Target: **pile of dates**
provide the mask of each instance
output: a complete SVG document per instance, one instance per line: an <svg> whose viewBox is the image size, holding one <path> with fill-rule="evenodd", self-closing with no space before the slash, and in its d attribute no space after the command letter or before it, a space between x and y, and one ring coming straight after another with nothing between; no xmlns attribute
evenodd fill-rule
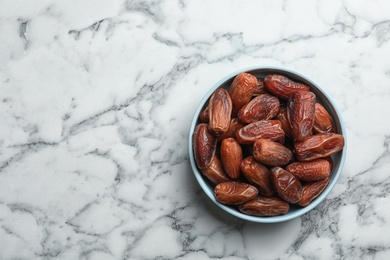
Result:
<svg viewBox="0 0 390 260"><path fill-rule="evenodd" d="M193 136L194 157L200 171L215 185L214 190L216 199L221 203L236 206L241 213L257 216L272 216L286 214L293 203L304 207L308 205L323 192L329 183L333 165L331 155L340 151L344 145L344 139L342 135L335 133L334 121L326 109L316 101L316 96L306 85L294 81L282 75L267 75L262 80L249 73L240 73L234 79L229 89L219 88L214 91L207 105L201 112Z"/></svg>

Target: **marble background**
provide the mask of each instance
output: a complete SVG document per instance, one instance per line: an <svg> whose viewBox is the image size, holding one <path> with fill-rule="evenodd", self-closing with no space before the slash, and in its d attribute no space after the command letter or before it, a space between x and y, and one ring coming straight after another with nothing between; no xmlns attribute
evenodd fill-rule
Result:
<svg viewBox="0 0 390 260"><path fill-rule="evenodd" d="M92 0L41 1L0 0L0 259L320 259L390 259L390 253L390 121L390 2L383 0L330 0L220 1L172 0L112 1ZM338 183L325 201L312 211L300 218L280 224L261 224L249 223L224 214L203 194L191 171L187 145L189 126L198 103L213 84L227 74L240 68L254 65L276 65L298 70L324 87L342 111L348 133L348 155L343 173Z"/></svg>

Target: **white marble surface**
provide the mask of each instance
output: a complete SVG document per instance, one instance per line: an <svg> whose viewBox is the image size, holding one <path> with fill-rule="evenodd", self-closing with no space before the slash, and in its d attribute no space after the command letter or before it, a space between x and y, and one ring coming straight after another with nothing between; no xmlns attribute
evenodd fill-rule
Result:
<svg viewBox="0 0 390 260"><path fill-rule="evenodd" d="M390 3L384 0L362 1L349 0L201 1L193 0L159 1L42 0L38 1L0 0L0 259L294 259L390 259L390 120ZM300 218L280 224L253 224L227 216L213 205L200 189L190 169L187 143L190 121L201 98L215 82L234 70L253 65L279 65L300 71L324 87L341 109L348 131L348 155L342 176L328 198L314 210Z"/></svg>

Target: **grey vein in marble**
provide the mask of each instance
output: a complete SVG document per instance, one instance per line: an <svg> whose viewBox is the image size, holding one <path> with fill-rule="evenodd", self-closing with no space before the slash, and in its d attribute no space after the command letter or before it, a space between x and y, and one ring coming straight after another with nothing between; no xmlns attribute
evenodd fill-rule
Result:
<svg viewBox="0 0 390 260"><path fill-rule="evenodd" d="M389 4L384 1L339 1L335 0L303 1L282 0L272 1L197 1L191 0L155 1L18 1L0 1L0 116L2 123L0 134L0 259L296 259L390 259L389 156L390 67L387 61L390 53ZM348 150L345 168L339 181L325 201L306 215L288 222L272 225L249 223L225 214L205 196L193 177L189 163L187 142L190 122L200 100L213 84L232 71L254 65L285 66L301 72L319 83L328 93L341 110L347 128Z"/></svg>

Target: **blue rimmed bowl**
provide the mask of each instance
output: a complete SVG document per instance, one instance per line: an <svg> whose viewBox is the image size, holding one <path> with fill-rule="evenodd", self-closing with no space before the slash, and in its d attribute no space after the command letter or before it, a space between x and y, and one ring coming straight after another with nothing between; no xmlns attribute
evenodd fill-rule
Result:
<svg viewBox="0 0 390 260"><path fill-rule="evenodd" d="M325 90L312 80L300 73L287 68L266 66L253 67L241 69L226 76L216 83L205 95L198 106L193 118L189 134L189 154L192 170L199 184L208 197L219 207L230 214L244 220L261 223L276 223L290 220L303 215L313 209L324 200L334 187L341 174L345 161L347 148L346 131L345 126L342 119L341 114L332 100ZM291 79L308 85L317 98L317 102L321 103L327 110L334 120L337 133L343 135L345 140L345 146L339 153L332 155L333 167L330 177L330 183L322 193L306 207L301 207L297 205L290 205L290 209L288 213L284 215L268 217L264 217L252 216L241 213L236 207L222 204L215 199L214 192L214 186L200 171L196 164L193 151L192 136L196 125L200 123L199 119L199 115L203 108L207 106L209 98L215 90L220 87L229 89L231 84L235 76L242 72L250 73L259 78L263 78L268 74L281 74Z"/></svg>

